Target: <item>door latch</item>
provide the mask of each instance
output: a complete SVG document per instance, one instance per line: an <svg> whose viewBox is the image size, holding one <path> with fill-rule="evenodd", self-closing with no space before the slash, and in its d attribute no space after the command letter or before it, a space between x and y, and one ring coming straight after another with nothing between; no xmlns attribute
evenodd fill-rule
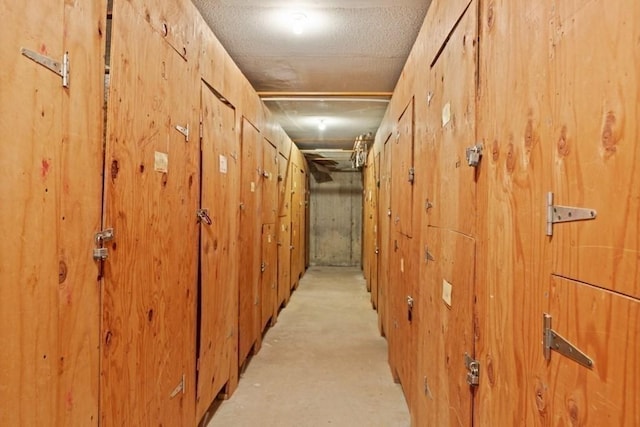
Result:
<svg viewBox="0 0 640 427"><path fill-rule="evenodd" d="M407 296L407 303L408 317L408 321L411 322L412 322L412 313L414 305L414 301L413 297L409 296Z"/></svg>
<svg viewBox="0 0 640 427"><path fill-rule="evenodd" d="M94 260L99 261L105 261L108 257L108 249L104 247L105 243L113 240L115 236L113 228L109 228L97 233L96 232L94 239L96 246L93 251L93 256Z"/></svg>
<svg viewBox="0 0 640 427"><path fill-rule="evenodd" d="M466 380L469 385L475 387L479 385L480 369L480 362L472 358L469 354L465 352L464 358L464 362L467 369L467 375Z"/></svg>
<svg viewBox="0 0 640 427"><path fill-rule="evenodd" d="M466 156L469 167L476 167L478 166L483 153L483 144L479 143L475 145L466 149Z"/></svg>

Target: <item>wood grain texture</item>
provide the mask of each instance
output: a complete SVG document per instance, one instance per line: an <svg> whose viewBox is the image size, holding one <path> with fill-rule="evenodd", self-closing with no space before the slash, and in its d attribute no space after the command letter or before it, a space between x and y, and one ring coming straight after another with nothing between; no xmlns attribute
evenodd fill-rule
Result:
<svg viewBox="0 0 640 427"><path fill-rule="evenodd" d="M105 224L114 228L116 240L108 246L111 255L105 265L102 319L101 425L144 424L150 420L165 425L193 425L195 421L195 340L198 225L195 214L199 204L200 148L198 142L187 140L174 126L189 124L191 129L198 128L200 104L200 85L195 64L185 60L126 2L115 2L113 14L111 84L107 129L105 209ZM166 168L155 161L155 153L165 153L169 159Z"/></svg>
<svg viewBox="0 0 640 427"><path fill-rule="evenodd" d="M262 192L262 224L275 224L279 215L278 208L278 173L279 175L278 160L279 156L276 147L268 140L264 138L263 147L263 163Z"/></svg>
<svg viewBox="0 0 640 427"><path fill-rule="evenodd" d="M389 142L392 134L389 134L382 150L382 157L380 193L379 216L378 227L380 231L380 252L379 257L380 261L378 283L378 326L382 335L386 335L390 329L388 310L388 297L390 293L389 280L389 261L392 248L390 240L391 232L391 216L387 214L391 209L391 143Z"/></svg>
<svg viewBox="0 0 640 427"><path fill-rule="evenodd" d="M278 185L279 189L278 254L278 281L277 306L280 307L289 300L291 293L291 247L291 215L290 211L291 199L291 178L289 160L279 152L279 181Z"/></svg>
<svg viewBox="0 0 640 427"><path fill-rule="evenodd" d="M412 99L407 105L405 109L399 117L395 134L391 139L393 153L392 156L392 164L391 185L392 189L391 196L392 223L393 230L403 234L408 237L412 237L413 231L413 203L414 199L413 183L410 179L410 171L414 166L414 158L413 154L414 146L414 137L413 133L414 123L414 104Z"/></svg>
<svg viewBox="0 0 640 427"><path fill-rule="evenodd" d="M92 237L100 225L103 70L104 41L97 30L104 26L102 2L78 2L72 5L61 2L28 1L17 4L2 2L3 15L7 21L1 30L0 117L0 229L3 237L0 247L0 336L4 337L0 355L0 423L8 425L35 425L43 419L51 425L97 425L98 405L98 367L99 287L97 269L91 258ZM21 55L22 47L59 61L66 50L75 61L76 79L72 88L65 89L59 76Z"/></svg>
<svg viewBox="0 0 640 427"><path fill-rule="evenodd" d="M203 137L201 141L202 159L202 187L201 206L210 212L212 224L201 223L201 246L200 263L201 267L199 344L196 406L196 419L200 420L220 391L238 370L238 273L239 269L237 240L239 213L240 170L239 147L235 127L235 109L220 100L207 84L202 84L202 101Z"/></svg>
<svg viewBox="0 0 640 427"><path fill-rule="evenodd" d="M640 299L640 179L640 154L638 116L640 77L637 64L640 59L640 3L633 1L620 1L613 5L600 1L574 1L556 3L551 16L552 44L549 49L550 79L552 83L552 119L549 152L553 157L553 181L549 191L555 192L555 204L595 209L598 215L595 220L555 225L553 240L553 273L598 285Z"/></svg>
<svg viewBox="0 0 640 427"><path fill-rule="evenodd" d="M260 334L263 331L269 322L275 323L275 317L277 314L276 299L277 301L277 247L276 224L264 224L262 228L262 264L263 266L260 279L261 283L261 325Z"/></svg>
<svg viewBox="0 0 640 427"><path fill-rule="evenodd" d="M262 212L261 207L262 197L261 178L263 147L263 140L257 128L243 116L242 123L241 174L240 207L240 223L238 231L239 255L239 364L242 365L254 344L260 337L260 275Z"/></svg>
<svg viewBox="0 0 640 427"><path fill-rule="evenodd" d="M592 370L584 367L556 352L552 352L548 368L548 382L541 384L541 392L538 397L540 422L549 425L612 425L627 426L640 425L639 365L640 355L640 301L578 282L552 276L550 282L548 313L552 315L552 328L595 361Z"/></svg>

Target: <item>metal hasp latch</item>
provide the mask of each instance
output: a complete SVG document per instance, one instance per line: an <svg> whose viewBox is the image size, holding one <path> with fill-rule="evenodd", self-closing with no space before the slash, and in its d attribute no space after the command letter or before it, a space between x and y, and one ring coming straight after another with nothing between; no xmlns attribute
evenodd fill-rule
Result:
<svg viewBox="0 0 640 427"><path fill-rule="evenodd" d="M174 389L171 393L170 396L171 399L175 398L179 393L185 394L185 387L186 379L185 374L183 374L180 382Z"/></svg>
<svg viewBox="0 0 640 427"><path fill-rule="evenodd" d="M207 209L198 209L196 212L197 217L199 222L204 223L208 225L212 225L212 220L209 215L209 210Z"/></svg>
<svg viewBox="0 0 640 427"><path fill-rule="evenodd" d="M175 126L175 129L182 134L185 138L186 142L189 142L189 135L190 133L189 126L187 123L186 127L185 127L178 125Z"/></svg>
<svg viewBox="0 0 640 427"><path fill-rule="evenodd" d="M469 385L474 387L479 385L480 369L480 362L472 358L469 354L465 352L464 359L465 365L468 371L467 375L466 380Z"/></svg>
<svg viewBox="0 0 640 427"><path fill-rule="evenodd" d="M594 209L563 206L554 206L554 193L549 191L547 199L547 225L546 236L553 236L553 224L560 223L596 219L597 213Z"/></svg>
<svg viewBox="0 0 640 427"><path fill-rule="evenodd" d="M62 77L62 86L69 89L70 77L70 64L68 51L65 53L61 62L54 60L34 51L24 48L21 49L21 54Z"/></svg>
<svg viewBox="0 0 640 427"><path fill-rule="evenodd" d="M551 351L553 350L561 354L590 369L592 369L594 364L593 360L551 328L552 316L544 312L543 317L543 348L544 356L547 361L550 361L551 355Z"/></svg>
<svg viewBox="0 0 640 427"><path fill-rule="evenodd" d="M412 184L414 183L415 179L415 168L411 167L410 169L409 167L409 173L408 182Z"/></svg>
<svg viewBox="0 0 640 427"><path fill-rule="evenodd" d="M108 257L108 249L104 247L104 243L114 240L114 228L109 228L97 233L96 233L94 238L96 246L93 251L93 256L94 260L101 261L105 261Z"/></svg>
<svg viewBox="0 0 640 427"><path fill-rule="evenodd" d="M466 156L469 167L476 167L478 166L483 153L483 144L479 143L475 145L466 149Z"/></svg>
<svg viewBox="0 0 640 427"><path fill-rule="evenodd" d="M408 317L408 321L411 322L412 320L412 313L414 305L414 301L413 297L409 296L407 296L407 303Z"/></svg>

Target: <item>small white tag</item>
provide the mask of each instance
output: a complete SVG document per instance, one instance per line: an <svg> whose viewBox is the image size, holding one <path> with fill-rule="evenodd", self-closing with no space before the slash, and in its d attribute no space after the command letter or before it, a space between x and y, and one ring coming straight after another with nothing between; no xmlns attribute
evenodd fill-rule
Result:
<svg viewBox="0 0 640 427"><path fill-rule="evenodd" d="M452 305L452 284L443 279L442 292L442 298L446 305L447 304L450 308Z"/></svg>
<svg viewBox="0 0 640 427"><path fill-rule="evenodd" d="M400 269L403 274L404 272L404 260L405 259L401 258L400 263Z"/></svg>
<svg viewBox="0 0 640 427"><path fill-rule="evenodd" d="M271 244L272 240L271 235L268 235L268 240L267 238L269 244L270 242Z"/></svg>
<svg viewBox="0 0 640 427"><path fill-rule="evenodd" d="M227 157L223 155L219 155L219 169L220 173L225 174L228 172L228 164Z"/></svg>
<svg viewBox="0 0 640 427"><path fill-rule="evenodd" d="M154 170L158 172L165 173L169 172L168 171L168 153L156 152L154 154Z"/></svg>
<svg viewBox="0 0 640 427"><path fill-rule="evenodd" d="M256 188L255 182L251 182L250 186L250 190L251 192L255 192Z"/></svg>
<svg viewBox="0 0 640 427"><path fill-rule="evenodd" d="M443 107L442 116L442 125L443 127L447 125L450 122L451 118L451 108L450 103L448 103Z"/></svg>

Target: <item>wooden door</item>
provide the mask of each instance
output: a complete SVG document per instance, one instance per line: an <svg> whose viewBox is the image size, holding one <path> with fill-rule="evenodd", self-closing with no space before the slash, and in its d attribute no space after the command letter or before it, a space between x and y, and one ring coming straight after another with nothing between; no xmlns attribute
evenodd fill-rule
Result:
<svg viewBox="0 0 640 427"><path fill-rule="evenodd" d="M261 193L263 140L257 128L244 117L242 121L241 178L240 225L238 230L239 254L239 359L240 366L247 357L251 349L260 337L260 286L261 244Z"/></svg>
<svg viewBox="0 0 640 427"><path fill-rule="evenodd" d="M389 323L387 313L389 286L389 267L391 258L390 245L391 215L391 156L392 154L390 141L392 136L390 134L383 146L382 157L379 213L380 243L380 251L379 255L380 263L380 272L378 280L379 284L378 295L378 326L382 335L387 335L389 328Z"/></svg>
<svg viewBox="0 0 640 427"><path fill-rule="evenodd" d="M554 193L553 204L582 208L588 220L549 225L552 276L544 290L549 299L547 312L552 318L552 329L593 360L593 366L584 366L553 350L547 362L545 402L549 403L548 424L605 425L640 425L640 382L636 373L640 371L640 270L638 266L640 247L640 155L638 113L640 78L636 61L640 56L637 41L640 4L634 1L622 1L612 5L604 1L560 3L553 11L553 20L562 33L553 32L554 54L551 64L552 93L557 94L552 109L555 144L549 150L553 170L550 191ZM553 221L568 214L554 209Z"/></svg>
<svg viewBox="0 0 640 427"><path fill-rule="evenodd" d="M115 2L113 14L111 80L107 126L105 205L105 225L114 228L115 241L107 244L110 254L105 266L102 321L101 425L142 425L151 422L164 425L191 425L195 424L196 292L199 229L196 214L200 200L200 148L196 137L187 138L176 127L198 129L200 86L195 65L181 57L144 19L128 2Z"/></svg>
<svg viewBox="0 0 640 427"><path fill-rule="evenodd" d="M413 136L414 120L414 107L412 99L406 107L404 111L398 120L397 127L395 134L392 138L392 168L393 172L391 176L393 191L391 195L392 215L393 229L397 232L401 233L408 237L412 237L413 211L413 191L414 173L413 158L414 140Z"/></svg>
<svg viewBox="0 0 640 427"><path fill-rule="evenodd" d="M264 138L263 147L263 166L262 189L262 224L275 224L279 215L278 208L278 173L279 175L278 160L279 156L276 147L268 140Z"/></svg>
<svg viewBox="0 0 640 427"><path fill-rule="evenodd" d="M210 221L205 217L200 221L200 240L199 339L197 389L197 410L196 419L200 420L210 405L225 385L233 386L237 381L238 365L238 249L237 242L240 172L239 146L235 130L236 114L234 108L221 100L219 95L204 82L202 88L201 113L203 134L201 142L202 160L201 172L202 178L201 207L207 210Z"/></svg>
<svg viewBox="0 0 640 427"><path fill-rule="evenodd" d="M292 185L291 194L291 262L290 267L291 271L290 284L291 289L294 289L298 283L300 273L299 269L301 256L301 242L300 232L301 210L301 193L303 190L300 186L300 169L295 162L290 162L291 167L290 172Z"/></svg>
<svg viewBox="0 0 640 427"><path fill-rule="evenodd" d="M374 171L373 170L372 191L372 207L371 211L372 219L370 226L372 230L372 238L371 245L372 245L370 265L370 274L371 292L372 304L374 308L378 308L378 280L380 243L379 240L379 194L380 172L380 153L376 153L372 163Z"/></svg>
<svg viewBox="0 0 640 427"><path fill-rule="evenodd" d="M278 238L277 242L278 250L278 281L277 304L278 308L288 301L291 293L290 288L291 280L290 276L291 268L291 233L290 229L291 225L290 207L291 201L291 185L289 160L280 153L278 166L279 172L278 176L279 194L279 199Z"/></svg>
<svg viewBox="0 0 640 427"><path fill-rule="evenodd" d="M262 228L262 253L261 276L261 333L269 321L275 323L277 312L276 299L277 301L277 252L278 248L277 243L276 228L276 224L264 224Z"/></svg>
<svg viewBox="0 0 640 427"><path fill-rule="evenodd" d="M106 1L65 2L32 0L19 2L2 0L0 6L5 21L0 29L0 217L0 332L3 341L0 347L0 423L9 426L45 424L55 426L96 426L98 421L99 335L100 280L98 267L91 257L94 246L93 237L101 226L102 161L103 151L104 41L94 29L105 24ZM60 62L66 51L72 59L70 85L65 89L60 76L22 55L22 47Z"/></svg>

